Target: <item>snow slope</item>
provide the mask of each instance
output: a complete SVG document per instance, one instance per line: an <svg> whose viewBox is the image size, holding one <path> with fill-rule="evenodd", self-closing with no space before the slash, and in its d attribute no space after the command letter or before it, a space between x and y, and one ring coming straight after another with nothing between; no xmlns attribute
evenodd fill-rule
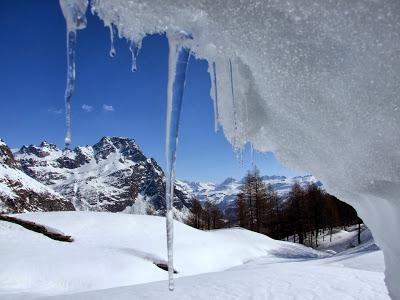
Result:
<svg viewBox="0 0 400 300"><path fill-rule="evenodd" d="M30 213L17 215L18 217L45 225L72 236L75 242L69 243L56 242L40 234L31 232L17 225L0 221L0 298L5 299L14 295L26 299L38 296L53 295L109 288L158 281L167 279L167 272L152 264L166 261L165 218L153 216L132 215L119 213L69 212L52 212L50 213ZM245 263L257 257L269 256L274 257L279 253L300 259L324 257L326 254L299 245L273 240L265 236L242 229L230 229L206 232L194 229L179 222L175 222L176 237L175 242L175 269L179 272L178 277L225 270Z"/></svg>
<svg viewBox="0 0 400 300"><path fill-rule="evenodd" d="M146 299L182 299L186 300L195 299L238 299L272 300L293 299L327 299L335 300L340 299L381 300L390 299L383 279L384 265L382 252L373 247L373 240L368 228L362 234L362 244L332 256L320 259L308 259L303 256L296 257L297 251L289 252L280 248L271 251L274 255L255 258L242 265L220 272L203 274L176 279L176 290L172 293L167 290L165 281L69 295L58 296L45 299ZM344 237L341 231L334 234L335 247L341 242L342 244L351 243L353 236Z"/></svg>

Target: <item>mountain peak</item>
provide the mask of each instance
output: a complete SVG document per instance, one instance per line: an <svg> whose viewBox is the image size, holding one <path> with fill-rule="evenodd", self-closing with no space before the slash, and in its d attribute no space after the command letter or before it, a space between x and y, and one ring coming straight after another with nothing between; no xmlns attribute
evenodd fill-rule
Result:
<svg viewBox="0 0 400 300"><path fill-rule="evenodd" d="M28 146L24 145L20 148L19 153L24 154L32 154L40 158L43 158L49 156L52 151L57 151L59 150L57 146L55 144L51 144L45 141L44 141L38 146L32 144Z"/></svg>
<svg viewBox="0 0 400 300"><path fill-rule="evenodd" d="M0 163L4 163L6 165L10 167L16 167L16 163L12 152L5 142L1 139L0 140Z"/></svg>
<svg viewBox="0 0 400 300"><path fill-rule="evenodd" d="M112 153L120 152L124 158L135 162L138 161L142 161L146 160L146 158L136 143L134 139L123 137L116 137L104 136L100 141L93 146L94 152L95 150L95 155L96 159L105 159Z"/></svg>
<svg viewBox="0 0 400 300"><path fill-rule="evenodd" d="M54 144L49 143L46 141L42 141L39 147L42 148L48 148L54 150L58 149L58 147Z"/></svg>
<svg viewBox="0 0 400 300"><path fill-rule="evenodd" d="M236 181L236 179L231 177L229 177L225 179L220 185L228 185Z"/></svg>

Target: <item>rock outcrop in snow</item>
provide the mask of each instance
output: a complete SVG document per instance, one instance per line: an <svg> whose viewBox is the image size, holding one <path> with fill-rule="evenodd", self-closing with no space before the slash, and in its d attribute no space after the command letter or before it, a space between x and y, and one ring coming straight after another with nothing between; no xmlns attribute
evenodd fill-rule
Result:
<svg viewBox="0 0 400 300"><path fill-rule="evenodd" d="M38 211L54 211L75 210L71 202L55 191L28 176L18 168L18 165L9 147L0 138L0 213L12 213Z"/></svg>
<svg viewBox="0 0 400 300"><path fill-rule="evenodd" d="M146 157L133 139L117 137L103 137L99 142L92 146L78 147L72 150L67 149L61 150L55 145L44 142L39 145L23 146L15 155L16 159L26 173L71 200L78 210L119 212L123 211L141 214L152 214L163 215L165 211L165 179L164 172L154 159ZM174 205L183 215L189 205L184 195L177 190Z"/></svg>

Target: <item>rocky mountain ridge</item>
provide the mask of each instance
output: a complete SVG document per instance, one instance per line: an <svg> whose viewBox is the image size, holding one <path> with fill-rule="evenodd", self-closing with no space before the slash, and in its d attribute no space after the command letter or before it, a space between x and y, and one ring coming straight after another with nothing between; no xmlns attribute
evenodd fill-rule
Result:
<svg viewBox="0 0 400 300"><path fill-rule="evenodd" d="M71 202L58 193L33 179L20 170L18 162L15 159L13 154L5 142L0 139L0 213L18 213L32 211L52 211L75 210L75 209Z"/></svg>
<svg viewBox="0 0 400 300"><path fill-rule="evenodd" d="M154 159L146 157L133 139L118 137L103 137L99 142L92 146L79 147L61 150L55 145L43 141L39 146L33 145L21 147L15 154L16 161L24 172L33 178L53 189L68 198L78 210L103 211L164 215L166 207L165 202L165 181L164 172ZM175 215L185 214L190 206L185 196L177 189L174 201Z"/></svg>

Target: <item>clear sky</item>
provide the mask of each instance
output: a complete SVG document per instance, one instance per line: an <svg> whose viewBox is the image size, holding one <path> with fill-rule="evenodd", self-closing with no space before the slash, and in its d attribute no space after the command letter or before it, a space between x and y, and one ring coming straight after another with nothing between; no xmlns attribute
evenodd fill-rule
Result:
<svg viewBox="0 0 400 300"><path fill-rule="evenodd" d="M97 17L87 13L88 27L78 32L76 60L76 87L72 106L72 146L94 144L104 135L133 137L147 156L153 157L164 167L165 123L168 47L165 36L158 35L146 37L138 59L138 72L131 73L131 57L126 40L116 40L117 55L113 58L109 57L110 41L109 31ZM65 130L64 111L64 94L66 78L66 52L65 23L57 0L1 0L0 5L0 104L0 136L12 147L19 147L24 144L39 144L43 139L63 147ZM220 182L227 177L241 178L252 164L248 146L241 161L221 132L215 133L214 128L212 101L210 97L210 81L207 71L207 62L191 59L187 79L181 122L176 173L178 178L191 180ZM277 162L273 155L256 153L253 160L263 174L294 176L302 173L289 171Z"/></svg>

